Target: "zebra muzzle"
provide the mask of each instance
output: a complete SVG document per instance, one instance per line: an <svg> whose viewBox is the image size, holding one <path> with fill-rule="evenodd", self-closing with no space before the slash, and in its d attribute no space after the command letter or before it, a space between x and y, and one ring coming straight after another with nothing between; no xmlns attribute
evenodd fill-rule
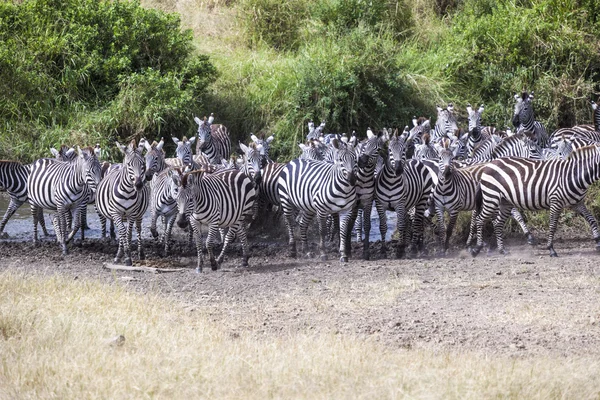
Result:
<svg viewBox="0 0 600 400"><path fill-rule="evenodd" d="M185 214L179 214L177 218L177 224L180 228L184 228L187 227L188 223L188 219L187 219Z"/></svg>
<svg viewBox="0 0 600 400"><path fill-rule="evenodd" d="M141 191L144 186L144 181L143 177L139 177L135 178L135 186L136 190Z"/></svg>

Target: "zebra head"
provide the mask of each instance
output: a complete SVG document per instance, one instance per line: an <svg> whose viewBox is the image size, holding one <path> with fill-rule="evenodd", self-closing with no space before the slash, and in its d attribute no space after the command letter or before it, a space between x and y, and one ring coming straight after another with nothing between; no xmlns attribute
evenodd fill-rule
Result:
<svg viewBox="0 0 600 400"><path fill-rule="evenodd" d="M376 164L378 155L382 145L382 140L369 129L367 132L367 139L361 142L357 148L358 168L365 168L374 166Z"/></svg>
<svg viewBox="0 0 600 400"><path fill-rule="evenodd" d="M530 101L530 93L526 92L522 92L521 94L514 94L514 98L516 102L514 108L512 123L515 128L519 128L519 127L523 122L521 118L521 115L525 107L527 99ZM533 94L532 92L531 97L533 99Z"/></svg>
<svg viewBox="0 0 600 400"><path fill-rule="evenodd" d="M121 145L117 141L117 146L124 155L124 159L122 165L125 175L138 191L142 190L144 186L146 167L145 161L141 154L140 148L136 146L135 140L132 140L128 146Z"/></svg>
<svg viewBox="0 0 600 400"><path fill-rule="evenodd" d="M323 155L320 150L317 146L314 140L312 140L307 142L307 144L299 144L299 146L302 151L301 156L300 154L299 159L324 160L323 159Z"/></svg>
<svg viewBox="0 0 600 400"><path fill-rule="evenodd" d="M356 183L356 156L352 147L343 145L337 139L333 139L331 143L332 149L333 147L332 160L335 168L346 178L350 185L354 186Z"/></svg>
<svg viewBox="0 0 600 400"><path fill-rule="evenodd" d="M256 146L260 146L260 151L262 160L261 161L263 167L269 162L271 162L269 155L271 144L274 138L274 135L269 136L268 138L264 139L264 135L260 138L253 134L252 133L251 139Z"/></svg>
<svg viewBox="0 0 600 400"><path fill-rule="evenodd" d="M441 182L449 179L454 169L454 167L452 163L454 156L451 150L445 148L440 151L440 157L438 165L438 178Z"/></svg>
<svg viewBox="0 0 600 400"><path fill-rule="evenodd" d="M214 120L214 115L212 112L208 120L205 116L203 120L201 120L197 117L193 117L198 126L197 137L199 142L198 145L198 149L203 150L211 146L212 144L212 138L211 127Z"/></svg>
<svg viewBox="0 0 600 400"><path fill-rule="evenodd" d="M49 149L51 152L57 160L65 162L71 162L77 159L78 154L73 147L70 147L66 145L61 145L58 151L54 148Z"/></svg>
<svg viewBox="0 0 600 400"><path fill-rule="evenodd" d="M471 104L467 104L468 120L468 128L469 132L475 135L479 135L481 128L481 115L485 109L483 104L478 108L480 109L474 110L471 106Z"/></svg>
<svg viewBox="0 0 600 400"><path fill-rule="evenodd" d="M78 147L77 151L76 156L81 164L85 182L94 193L102 177L102 167L92 147L86 147L82 149Z"/></svg>
<svg viewBox="0 0 600 400"><path fill-rule="evenodd" d="M165 154L162 149L164 144L164 140L162 137L159 143L155 141L151 144L145 141L144 145L146 149L145 161L146 165L146 173L145 173L147 181L151 180L155 173L158 173L162 171L166 168L165 158Z"/></svg>
<svg viewBox="0 0 600 400"><path fill-rule="evenodd" d="M449 103L445 110L438 106L437 109L438 113L436 122L435 129L438 132L439 136L447 136L452 137L454 133L458 128L455 115L454 114L454 107L452 103Z"/></svg>
<svg viewBox="0 0 600 400"><path fill-rule="evenodd" d="M190 138L189 140L184 136L181 141L178 138L174 137L172 139L177 146L176 151L176 155L182 162L185 165L193 163L193 156L192 145L196 139L195 137Z"/></svg>
<svg viewBox="0 0 600 400"><path fill-rule="evenodd" d="M251 178L256 184L260 184L262 180L261 172L262 164L262 159L260 145L257 146L255 143L252 143L248 146L247 146L240 142L239 144L241 149L243 153L243 164L242 168L243 172Z"/></svg>
<svg viewBox="0 0 600 400"><path fill-rule="evenodd" d="M171 177L172 178L171 189L173 198L176 200L178 209L177 224L179 227L184 228L188 225L188 220L187 216L191 215L194 211L194 206L196 202L197 187L206 172L202 169L184 173L178 169L174 170Z"/></svg>
<svg viewBox="0 0 600 400"><path fill-rule="evenodd" d="M398 137L397 130L390 139L388 143L388 151L387 164L390 169L394 172L396 176L400 176L403 172L406 159L405 156L405 147L406 145L404 137Z"/></svg>
<svg viewBox="0 0 600 400"><path fill-rule="evenodd" d="M307 140L319 140L319 139L322 135L326 122L322 121L320 125L318 127L314 128L314 124L311 120L308 125L309 129L309 132L307 136Z"/></svg>
<svg viewBox="0 0 600 400"><path fill-rule="evenodd" d="M458 136L457 140L453 141L450 147L453 153L454 158L461 159L467 158L468 154L468 147L467 147L469 132L463 134Z"/></svg>

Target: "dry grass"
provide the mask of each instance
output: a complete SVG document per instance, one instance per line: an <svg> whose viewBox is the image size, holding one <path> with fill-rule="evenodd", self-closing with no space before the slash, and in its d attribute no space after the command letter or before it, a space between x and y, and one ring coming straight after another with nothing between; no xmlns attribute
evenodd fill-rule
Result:
<svg viewBox="0 0 600 400"><path fill-rule="evenodd" d="M578 398L597 398L600 391L600 363L592 359L533 358L524 360L480 354L436 352L430 349L410 350L391 350L363 339L331 334L289 333L258 335L252 332L234 333L227 328L231 323L225 313L220 319L213 320L201 310L191 311L183 305L151 295L136 295L118 287L89 282L69 281L63 278L39 278L3 272L0 278L0 398L351 398ZM123 334L126 340L121 346L111 345L107 339ZM413 290L410 282L401 283L391 290Z"/></svg>

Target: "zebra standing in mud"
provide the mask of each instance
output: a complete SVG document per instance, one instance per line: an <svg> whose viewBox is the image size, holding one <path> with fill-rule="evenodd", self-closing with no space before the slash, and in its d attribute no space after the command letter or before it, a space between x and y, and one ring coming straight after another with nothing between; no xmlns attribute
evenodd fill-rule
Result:
<svg viewBox="0 0 600 400"><path fill-rule="evenodd" d="M546 161L511 158L498 159L486 165L482 172L480 188L477 201L478 214L477 219L477 245L470 251L475 257L483 247L482 230L484 222L494 217L494 230L497 240L499 253L505 253L503 241L503 228L512 206L533 211L550 209L548 241L546 247L550 252L550 257L558 256L553 247L554 236L557 228L559 216L564 208L570 208L582 215L591 228L596 245L596 249L600 251L600 234L595 216L585 207L584 200L588 187L600 179L600 144L577 149L565 160L550 160Z"/></svg>
<svg viewBox="0 0 600 400"><path fill-rule="evenodd" d="M433 190L431 197L431 206L434 206L437 214L439 242L443 244L443 253L449 249L449 243L459 212L475 210L476 206L476 196L480 179L485 163L463 168L456 168L453 162L453 156L451 150L443 150L438 166L438 181ZM534 245L535 241L517 208L512 208L511 213L520 226L527 238L528 244ZM473 240L475 227L475 214L472 214L470 232L467 244L468 247ZM444 213L446 209L449 214L448 224L444 229Z"/></svg>
<svg viewBox="0 0 600 400"><path fill-rule="evenodd" d="M90 191L95 191L101 179L101 166L92 148L78 149L78 155L74 161L66 162L46 158L37 160L33 164L32 170L27 182L28 195L34 222L34 242L38 243L38 234L37 227L40 209L57 210L54 218L57 240L61 246L63 255L67 254L67 243L74 235L78 227L76 223L70 235L68 231L68 221L71 211L79 212L82 204L87 205L89 193L85 188L86 185Z"/></svg>
<svg viewBox="0 0 600 400"><path fill-rule="evenodd" d="M382 144L382 139L369 130L367 139L357 147L357 153L356 190L356 201L354 206L351 211L346 216L342 222L341 229L346 231L346 250L349 256L351 252L351 246L352 228L357 220L359 228L363 228L365 237L363 244L363 259L369 260L370 256L368 236L370 235L371 225L370 217L374 199L375 187L375 180L374 178L377 161Z"/></svg>
<svg viewBox="0 0 600 400"><path fill-rule="evenodd" d="M388 153L384 161L383 168L377 172L374 199L380 222L380 229L382 245L381 250L382 256L387 256L387 248L385 243L387 230L386 210L394 211L397 216L397 229L400 235L396 249L396 258L404 257L405 249L405 236L407 211L414 207L415 211L412 229L411 251L416 252L423 233L423 219L427 204L433 185L433 180L426 166L419 161L412 159L406 162L405 155L405 134L409 134L406 129L402 136L394 134L388 142Z"/></svg>
<svg viewBox="0 0 600 400"><path fill-rule="evenodd" d="M520 133L529 132L533 135L533 139L541 148L548 147L549 143L549 138L545 128L541 123L535 120L534 112L532 102L534 97L534 93L523 92L520 97L517 93L514 97L516 101L512 122L517 130L517 134Z"/></svg>
<svg viewBox="0 0 600 400"><path fill-rule="evenodd" d="M294 216L297 209L301 215L300 223L301 249L302 253L309 254L307 232L311 220L316 216L318 220L320 239L319 247L321 259L326 260L325 246L326 222L329 215L338 213L353 208L356 197L355 155L336 140L332 144L334 149L333 154L333 162L295 159L291 161L286 165L278 179L278 189L289 237L290 257L296 257L296 242L294 236ZM345 231L340 230L340 261L347 262Z"/></svg>
<svg viewBox="0 0 600 400"><path fill-rule="evenodd" d="M214 116L212 113L208 119L205 117L202 121L198 117L194 117L195 122L198 124L197 143L196 154L204 154L208 159L210 163L217 164L221 164L223 159L228 159L231 153L231 142L227 128L221 124L213 124Z"/></svg>
<svg viewBox="0 0 600 400"><path fill-rule="evenodd" d="M142 219L150 199L150 188L144 184L145 178L145 161L141 154L141 150L137 147L133 139L128 146L123 146L117 142L117 146L124 155L122 167L107 174L98 186L96 197L96 204L99 212L105 217L112 220L117 228L119 245L115 259L115 263L120 262L123 256L125 265L132 266L131 249L131 236L135 224L137 235L138 255L140 259L145 259L142 245L141 230Z"/></svg>
<svg viewBox="0 0 600 400"><path fill-rule="evenodd" d="M246 223L246 219L252 215L256 194L254 184L250 178L241 171L233 170L225 170L209 174L203 168L181 175L173 173L173 194L176 199L178 211L177 223L182 229L188 225L188 219L195 236L197 252L197 271L201 273L203 266L201 224L206 224L208 228L206 244L212 270L216 270L223 259L226 250L233 239L237 236L241 241L243 254L241 266L247 268L249 259ZM220 255L215 259L213 252L213 244L220 229L229 228L225 237Z"/></svg>
<svg viewBox="0 0 600 400"><path fill-rule="evenodd" d="M10 198L9 204L5 213L0 223L0 239L5 239L9 237L4 229L8 221L20 206L28 201L27 181L33 165L24 165L19 162L2 160L0 163L0 188L6 190ZM38 209L38 215L37 219L42 229L45 236L48 236L42 209Z"/></svg>

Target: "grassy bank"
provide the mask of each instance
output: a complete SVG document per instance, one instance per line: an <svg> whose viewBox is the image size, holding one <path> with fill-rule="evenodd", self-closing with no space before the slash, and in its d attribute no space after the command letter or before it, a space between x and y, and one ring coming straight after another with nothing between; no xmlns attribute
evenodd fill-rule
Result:
<svg viewBox="0 0 600 400"><path fill-rule="evenodd" d="M389 349L363 339L340 335L301 334L257 335L250 332L232 334L228 329L231 321L212 319L201 310L191 311L183 305L152 295L136 295L118 287L56 278L42 278L5 272L0 275L0 378L0 398L141 398L406 398L592 398L600 391L600 365L597 360L549 358L513 359L491 355L437 351ZM110 340L118 334L126 339L119 345Z"/></svg>

